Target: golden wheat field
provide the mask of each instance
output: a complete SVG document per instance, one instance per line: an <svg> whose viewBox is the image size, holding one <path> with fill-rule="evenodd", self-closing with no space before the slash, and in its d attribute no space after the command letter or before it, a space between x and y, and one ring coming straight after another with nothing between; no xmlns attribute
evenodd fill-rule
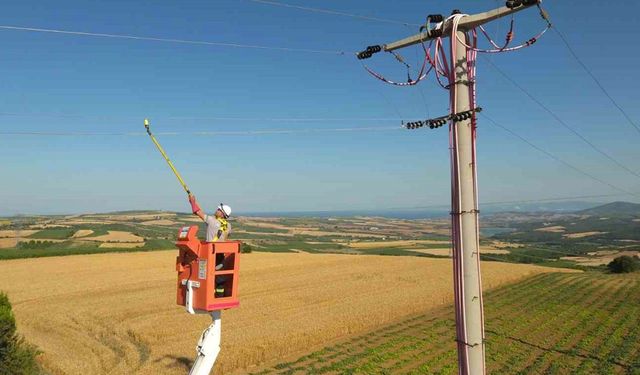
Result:
<svg viewBox="0 0 640 375"><path fill-rule="evenodd" d="M44 352L40 359L46 369L53 374L184 374L190 365L199 334L211 321L207 315L191 316L175 303L175 250L147 253L106 254L0 261L0 288L8 293L16 314L19 331ZM240 372L256 364L291 355L345 336L360 333L452 301L451 260L407 257L258 253L242 255L240 287L241 307L223 313L222 325L223 329L222 351L216 365L216 373ZM500 263L483 263L484 287L489 288L533 274L552 271L548 268Z"/></svg>

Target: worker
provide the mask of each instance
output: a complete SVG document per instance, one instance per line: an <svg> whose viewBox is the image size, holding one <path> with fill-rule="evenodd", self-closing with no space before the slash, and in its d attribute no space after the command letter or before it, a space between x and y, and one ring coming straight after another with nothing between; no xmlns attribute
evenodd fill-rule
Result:
<svg viewBox="0 0 640 375"><path fill-rule="evenodd" d="M206 242L225 241L228 237L231 230L231 226L227 220L231 214L231 207L221 203L216 210L213 217L204 213L198 204L194 195L190 194L189 197L189 203L191 204L192 212L203 220L206 224Z"/></svg>
<svg viewBox="0 0 640 375"><path fill-rule="evenodd" d="M228 239L231 230L231 226L228 219L231 214L231 207L222 203L217 208L213 216L205 214L198 204L194 195L189 194L189 203L191 204L192 212L200 218L206 223L206 236L205 241L209 242L224 241ZM227 276L217 276L215 282L216 282L216 286L215 290L216 296L220 297L224 295L224 284L230 278ZM224 266L224 254L216 254L216 263L215 270L221 270Z"/></svg>

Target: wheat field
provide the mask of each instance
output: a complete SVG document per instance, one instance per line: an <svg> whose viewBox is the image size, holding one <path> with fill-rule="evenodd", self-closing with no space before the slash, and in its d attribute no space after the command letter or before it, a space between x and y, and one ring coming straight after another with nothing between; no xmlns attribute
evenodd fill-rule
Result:
<svg viewBox="0 0 640 375"><path fill-rule="evenodd" d="M175 303L175 250L147 253L104 254L0 261L0 289L7 292L15 310L19 332L43 351L40 361L51 374L185 374L190 365L199 335L210 322L208 315L191 316ZM241 257L240 307L223 313L222 351L216 365L216 373L242 372L258 364L293 355L344 337L360 333L451 302L451 260L408 257L257 253L250 253ZM483 262L483 277L485 289L553 269L533 266Z"/></svg>

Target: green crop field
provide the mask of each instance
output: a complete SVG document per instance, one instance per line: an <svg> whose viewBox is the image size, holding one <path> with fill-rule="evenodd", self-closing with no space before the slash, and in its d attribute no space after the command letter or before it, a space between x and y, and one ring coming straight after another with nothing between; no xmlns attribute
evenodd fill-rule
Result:
<svg viewBox="0 0 640 375"><path fill-rule="evenodd" d="M75 230L68 228L48 228L39 231L29 236L29 238L40 239L66 239L70 237L74 234Z"/></svg>
<svg viewBox="0 0 640 375"><path fill-rule="evenodd" d="M486 330L486 353L488 373L503 374L640 374L640 274L610 275L597 272L571 274L557 273L540 275L490 292L485 296ZM401 373L406 374L453 374L457 372L457 361L453 312L450 307L405 320L370 333L337 343L290 361L277 364L254 374L291 374L356 373L379 374Z"/></svg>

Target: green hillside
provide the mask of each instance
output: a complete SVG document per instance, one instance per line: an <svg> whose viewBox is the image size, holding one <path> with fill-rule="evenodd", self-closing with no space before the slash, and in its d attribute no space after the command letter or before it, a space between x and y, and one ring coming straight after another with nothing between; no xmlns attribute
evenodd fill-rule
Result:
<svg viewBox="0 0 640 375"><path fill-rule="evenodd" d="M577 212L580 214L592 215L605 216L636 216L640 217L640 204L619 201L610 203Z"/></svg>

